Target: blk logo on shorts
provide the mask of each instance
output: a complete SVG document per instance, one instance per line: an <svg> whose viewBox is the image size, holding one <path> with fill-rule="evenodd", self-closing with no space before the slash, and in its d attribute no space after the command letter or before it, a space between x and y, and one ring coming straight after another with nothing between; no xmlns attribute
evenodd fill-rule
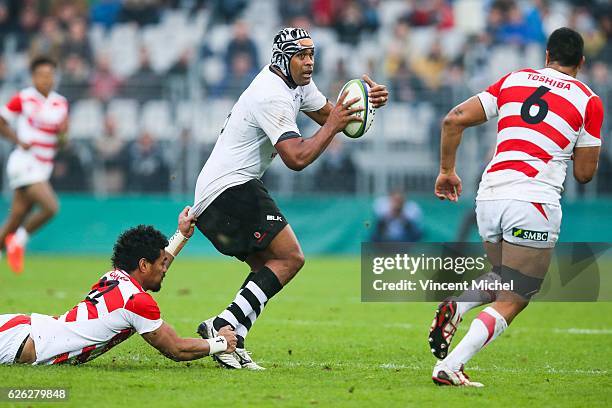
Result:
<svg viewBox="0 0 612 408"><path fill-rule="evenodd" d="M282 217L278 215L267 215L267 221L278 221L282 222Z"/></svg>
<svg viewBox="0 0 612 408"><path fill-rule="evenodd" d="M518 228L512 228L512 234L514 237L521 238L526 240L539 241L548 241L548 232L535 231Z"/></svg>

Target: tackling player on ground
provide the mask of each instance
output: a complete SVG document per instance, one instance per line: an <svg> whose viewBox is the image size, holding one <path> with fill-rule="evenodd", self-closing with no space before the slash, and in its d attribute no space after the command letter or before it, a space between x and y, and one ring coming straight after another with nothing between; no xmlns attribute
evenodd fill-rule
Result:
<svg viewBox="0 0 612 408"><path fill-rule="evenodd" d="M567 162L573 159L574 178L581 183L588 183L595 175L600 151L603 108L600 98L576 77L584 62L582 36L569 28L560 28L552 33L547 42L546 67L542 69L526 69L509 73L483 92L458 105L443 119L440 172L435 185L435 195L456 202L461 194L461 181L455 171L456 152L465 128L481 124L499 116L496 152L483 174L476 199L476 210L478 229L493 270L486 279L500 279L505 283L513 282L514 290L494 293L465 293L457 298L440 303L430 331L429 340L434 355L440 359L433 369L433 381L440 385L483 386L470 380L462 368L475 354L501 334L518 314L527 306L531 297L538 292L549 266L553 248L558 238L562 216L559 202L566 173ZM494 302L476 317L462 341L449 353L450 342L463 315L470 309L489 302Z"/></svg>
<svg viewBox="0 0 612 408"><path fill-rule="evenodd" d="M176 361L195 360L214 353L233 351L236 344L235 333L228 327L220 328L217 337L206 340L199 338L180 338L172 327L161 319L159 307L148 291L156 292L161 289L161 284L172 261L193 233L192 217L188 216L188 206L179 215L178 230L169 242L162 234L153 227L141 225L123 232L116 242L112 259L114 269L103 276L93 287L85 299L63 315L55 317L34 313L30 316L19 314L0 315L0 364L23 363L37 365L62 364L81 364L98 357L137 332L150 344L167 357Z"/></svg>
<svg viewBox="0 0 612 408"><path fill-rule="evenodd" d="M0 111L0 133L16 145L16 149L10 154L7 164L7 173L10 186L14 193L8 217L0 230L0 250L6 246L8 264L14 272L19 273L23 270L24 251L29 236L50 220L58 210L58 202L49 180L53 169L53 161L60 139L67 132L68 122L68 101L53 90L55 81L55 61L45 57L39 57L32 60L30 66L32 85L16 94ZM16 132L8 125L16 120ZM34 206L39 206L38 210L29 216Z"/></svg>
<svg viewBox="0 0 612 408"><path fill-rule="evenodd" d="M228 368L263 369L254 363L245 349L244 342L248 332L269 300L281 290L298 272L304 264L304 256L296 236L264 186L260 179L277 154L290 169L298 171L308 166L324 151L335 135L343 130L350 121L361 121L358 113L363 109L350 107L359 99L347 100L345 92L334 107L318 89L312 79L315 60L315 46L308 32L299 28L285 28L274 37L272 63L265 67L242 94L230 112L212 153L199 175L195 191L193 213L197 219L196 225L221 253L235 257L249 265L251 271L228 308L201 324L202 337L214 337L220 328L229 324L235 329L238 337L238 345L234 353L214 356L221 366ZM375 108L387 104L388 94L385 86L376 84L368 76L363 77L370 87L369 100ZM322 126L311 138L302 138L295 120L301 111Z"/></svg>

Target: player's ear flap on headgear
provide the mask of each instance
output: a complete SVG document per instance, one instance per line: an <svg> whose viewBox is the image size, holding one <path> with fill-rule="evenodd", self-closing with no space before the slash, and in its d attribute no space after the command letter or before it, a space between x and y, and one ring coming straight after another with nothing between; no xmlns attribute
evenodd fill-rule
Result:
<svg viewBox="0 0 612 408"><path fill-rule="evenodd" d="M290 71L290 59L296 54L306 49L315 49L310 35L307 30L300 28L287 27L278 32L274 39L272 52L271 65L278 67L285 76L293 82ZM301 41L306 39L311 41Z"/></svg>

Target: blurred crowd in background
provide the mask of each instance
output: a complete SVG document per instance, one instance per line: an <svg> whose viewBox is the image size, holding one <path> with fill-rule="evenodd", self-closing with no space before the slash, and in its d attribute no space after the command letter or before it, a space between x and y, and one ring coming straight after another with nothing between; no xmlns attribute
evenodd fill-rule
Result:
<svg viewBox="0 0 612 408"><path fill-rule="evenodd" d="M301 173L290 172L277 160L264 180L273 191L285 194L311 193L384 194L397 189L430 194L437 169L440 118L456 103L481 90L512 69L543 66L546 36L559 26L570 26L584 35L587 65L579 77L601 96L609 118L611 104L612 6L605 0L546 1L486 0L163 0L0 0L0 103L6 103L12 94L29 83L28 62L32 56L46 54L59 61L58 89L71 103L70 141L59 154L52 182L59 191L93 192L100 195L127 192L191 193L199 172L234 101L269 60L273 36L281 26L300 26L310 30L316 45L315 83L333 101L344 82L367 72L374 80L389 85L390 104L378 113L372 130L359 141L338 137L319 161ZM468 194L473 191L495 141L494 124L469 131L457 164ZM583 187L568 181L569 198L610 194L612 167L608 138L612 126L606 117L600 174L593 184ZM303 136L309 136L317 128L305 117L299 118ZM11 146L4 141L0 146L1 171Z"/></svg>

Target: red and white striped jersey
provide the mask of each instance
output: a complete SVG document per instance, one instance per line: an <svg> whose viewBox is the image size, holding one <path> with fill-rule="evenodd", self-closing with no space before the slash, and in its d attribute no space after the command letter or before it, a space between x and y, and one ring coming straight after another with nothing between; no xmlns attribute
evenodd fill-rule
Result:
<svg viewBox="0 0 612 408"><path fill-rule="evenodd" d="M66 363L79 364L92 360L128 338L134 333L144 334L158 329L162 324L159 307L151 295L145 292L137 281L124 271L116 270L107 273L94 285L85 299L63 315L58 317L36 314L31 314L31 336L35 344L37 365Z"/></svg>
<svg viewBox="0 0 612 408"><path fill-rule="evenodd" d="M68 112L68 102L64 97L53 91L46 97L39 92L33 87L29 87L16 94L0 111L0 115L6 120L10 122L16 119L16 132L20 141L31 144L29 151L37 160L42 162L52 164L57 148L57 136L63 123L67 120Z"/></svg>
<svg viewBox="0 0 612 408"><path fill-rule="evenodd" d="M603 106L599 97L579 80L551 68L536 70L526 69L508 74L478 95L488 119L499 116L497 142L495 154L483 173L476 200L513 199L538 203L558 203L563 189L567 166L575 147L592 147L601 145L601 127L603 120Z"/></svg>

